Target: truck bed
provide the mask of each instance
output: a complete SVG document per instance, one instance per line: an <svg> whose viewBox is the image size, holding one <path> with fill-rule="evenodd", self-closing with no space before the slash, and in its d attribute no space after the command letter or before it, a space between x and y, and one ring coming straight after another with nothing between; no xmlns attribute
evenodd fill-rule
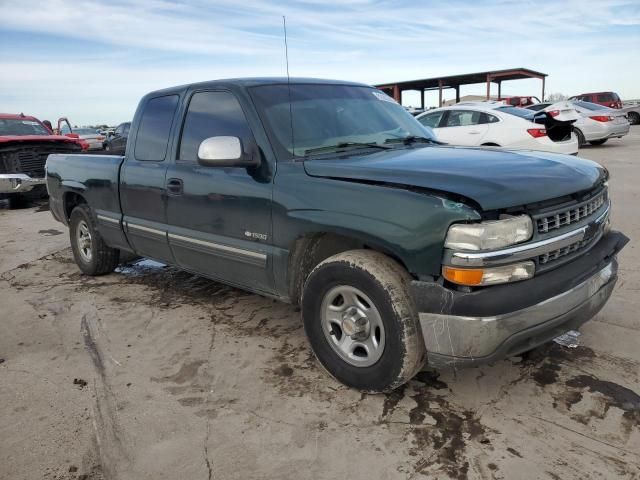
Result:
<svg viewBox="0 0 640 480"><path fill-rule="evenodd" d="M50 197L50 207L55 218L66 225L70 212L66 211L65 204L68 196L74 193L80 194L95 208L96 212L102 211L114 213L120 213L119 197L119 176L124 157L111 155L67 154L56 154L48 156L46 164L47 180L47 187Z"/></svg>

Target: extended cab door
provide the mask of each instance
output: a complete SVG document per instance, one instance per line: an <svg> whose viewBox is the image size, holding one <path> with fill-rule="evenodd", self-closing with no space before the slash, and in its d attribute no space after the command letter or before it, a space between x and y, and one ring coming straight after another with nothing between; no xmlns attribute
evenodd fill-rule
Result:
<svg viewBox="0 0 640 480"><path fill-rule="evenodd" d="M234 94L225 90L193 91L187 100L173 162L167 170L167 215L169 227L169 242L178 265L204 275L259 292L271 292L273 288L271 270L271 223L272 183L270 175L264 175L266 160L262 157L262 166L256 169L233 167L206 167L198 164L197 155L200 143L207 138L215 136L234 136L239 138L245 152L256 151L254 136L241 106Z"/></svg>
<svg viewBox="0 0 640 480"><path fill-rule="evenodd" d="M447 115L440 127L436 130L436 134L439 140L453 145L474 146L480 145L488 130L488 123L483 123L482 112L473 110L448 110Z"/></svg>
<svg viewBox="0 0 640 480"><path fill-rule="evenodd" d="M138 127L122 168L121 167L120 194L124 225L128 240L137 254L169 262L173 261L167 238L166 205L166 195L165 178L169 153L169 142L171 130L179 101L179 96L175 94L149 98L145 103L137 123Z"/></svg>

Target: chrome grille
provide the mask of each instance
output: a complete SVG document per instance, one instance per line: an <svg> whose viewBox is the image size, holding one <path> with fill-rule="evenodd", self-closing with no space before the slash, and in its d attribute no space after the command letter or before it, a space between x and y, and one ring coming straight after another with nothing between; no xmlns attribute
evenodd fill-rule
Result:
<svg viewBox="0 0 640 480"><path fill-rule="evenodd" d="M45 163L48 155L48 153L43 153L32 150L30 151L26 151L18 152L18 157L20 164L20 169L22 172L40 177L44 176Z"/></svg>
<svg viewBox="0 0 640 480"><path fill-rule="evenodd" d="M584 240L579 241L565 247L560 248L543 254L538 257L538 261L540 265L544 265L549 263L560 258L579 251L593 243L596 240L600 238L599 234L596 238L591 238Z"/></svg>
<svg viewBox="0 0 640 480"><path fill-rule="evenodd" d="M605 204L607 198L605 189L595 197L583 203L542 217L537 219L537 225L538 233L544 234L548 232L577 222L593 214L601 207Z"/></svg>

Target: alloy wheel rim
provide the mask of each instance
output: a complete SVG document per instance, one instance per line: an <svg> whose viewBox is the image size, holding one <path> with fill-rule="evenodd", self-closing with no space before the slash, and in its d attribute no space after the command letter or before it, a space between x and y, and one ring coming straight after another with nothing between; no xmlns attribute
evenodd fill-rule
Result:
<svg viewBox="0 0 640 480"><path fill-rule="evenodd" d="M321 315L322 329L326 339L333 350L337 353L340 358L351 365L359 367L367 367L376 363L382 355L385 347L385 331L381 316L371 299L360 290L354 287L345 285L339 285L329 290L324 297L321 307Z"/></svg>
<svg viewBox="0 0 640 480"><path fill-rule="evenodd" d="M90 230L86 221L81 220L78 225L76 232L76 235L78 250L82 258L86 262L91 262L92 256L92 239Z"/></svg>

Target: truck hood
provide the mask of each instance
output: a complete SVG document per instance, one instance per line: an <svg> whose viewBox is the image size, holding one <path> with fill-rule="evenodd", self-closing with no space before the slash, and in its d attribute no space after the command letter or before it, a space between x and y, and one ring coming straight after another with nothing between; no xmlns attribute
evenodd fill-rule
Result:
<svg viewBox="0 0 640 480"><path fill-rule="evenodd" d="M457 147L429 147L383 151L367 155L327 159L307 159L304 164L307 174L311 176L357 181L377 182L422 188L455 194L474 200L485 211L524 205L556 198L591 189L603 181L607 175L606 170L595 162L565 155L534 151L518 151Z"/></svg>
<svg viewBox="0 0 640 480"><path fill-rule="evenodd" d="M13 142L19 142L23 143L38 142L48 141L57 142L66 142L77 143L77 140L72 138L60 135L0 135L0 144L3 144Z"/></svg>

